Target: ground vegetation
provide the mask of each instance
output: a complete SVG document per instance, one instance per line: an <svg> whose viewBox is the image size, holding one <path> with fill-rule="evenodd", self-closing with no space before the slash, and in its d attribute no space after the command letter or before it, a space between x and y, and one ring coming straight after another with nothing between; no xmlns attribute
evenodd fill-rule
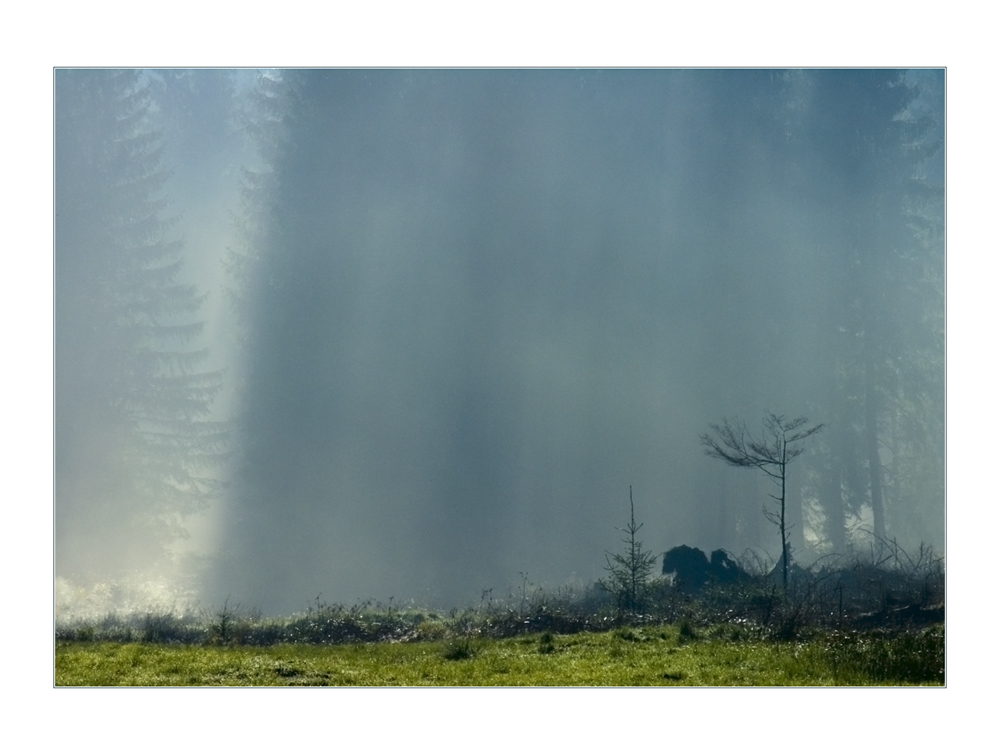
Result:
<svg viewBox="0 0 1000 755"><path fill-rule="evenodd" d="M722 582L710 580L694 593L658 579L646 595L642 611L621 613L616 598L598 585L550 590L535 586L496 600L487 590L478 606L444 612L403 605L368 602L350 606L317 601L302 613L283 618L267 617L227 602L219 609L179 613L166 610L56 623L56 684L221 685L259 684L444 685L637 685L658 684L727 685L944 684L944 562L928 549L910 555L888 541L863 556L859 553L793 571L787 592L764 561L743 559L747 579Z"/></svg>

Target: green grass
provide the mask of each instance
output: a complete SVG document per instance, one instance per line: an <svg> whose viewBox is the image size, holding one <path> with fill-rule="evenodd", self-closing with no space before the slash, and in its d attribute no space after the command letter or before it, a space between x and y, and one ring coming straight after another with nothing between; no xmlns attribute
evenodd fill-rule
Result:
<svg viewBox="0 0 1000 755"><path fill-rule="evenodd" d="M724 626L694 631L688 626L664 625L562 635L549 632L500 639L460 638L439 641L362 643L335 645L283 644L268 647L180 645L67 641L56 643L55 680L57 686L638 686L769 686L943 684L944 635L942 626L900 636L824 634L807 641L791 643L739 638L738 632Z"/></svg>

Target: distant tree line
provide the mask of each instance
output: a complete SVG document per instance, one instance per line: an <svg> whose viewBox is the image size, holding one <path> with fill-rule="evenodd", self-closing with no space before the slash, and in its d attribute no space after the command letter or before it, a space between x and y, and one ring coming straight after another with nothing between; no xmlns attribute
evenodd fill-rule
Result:
<svg viewBox="0 0 1000 755"><path fill-rule="evenodd" d="M712 229L719 249L745 248L748 254L705 261L731 269L715 296L705 298L703 318L724 324L705 340L711 349L731 352L740 370L737 382L706 370L702 402L716 416L735 406L796 406L828 427L809 449L790 481L788 501L792 540L800 546L806 522L821 537L821 548L843 553L852 526L865 514L876 537L944 543L944 343L943 76L941 72L826 70L706 72L712 104L706 108L706 149L716 155L717 172L704 180L739 187L744 174L766 164L770 187L782 209L781 226L762 220L763 232L751 233L749 217ZM719 490L729 502L720 531L731 530L744 510L747 486ZM738 291L752 284L761 292L758 308L749 311ZM713 197L710 187L695 186L691 192L725 208L728 196ZM792 343L793 334L808 333L808 344ZM734 137L734 128L749 134L745 140Z"/></svg>

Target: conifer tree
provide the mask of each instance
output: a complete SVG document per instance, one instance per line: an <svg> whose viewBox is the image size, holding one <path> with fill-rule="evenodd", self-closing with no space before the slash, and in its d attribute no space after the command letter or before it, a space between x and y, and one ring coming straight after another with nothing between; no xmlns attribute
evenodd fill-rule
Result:
<svg viewBox="0 0 1000 755"><path fill-rule="evenodd" d="M637 539L637 534L643 523L636 524L632 496L632 489L630 485L630 519L625 528L617 528L626 535L621 539L627 549L621 553L606 553L606 565L607 577L598 581L602 588L613 596L616 601L619 614L633 615L641 611L645 604L650 585L650 576L657 560L652 552L644 549L642 542Z"/></svg>
<svg viewBox="0 0 1000 755"><path fill-rule="evenodd" d="M841 210L829 214L824 236L830 264L838 275L833 312L825 336L833 362L830 403L843 436L835 478L842 478L848 491L859 487L872 511L874 533L881 538L902 531L917 507L936 510L943 498L944 300L943 194L923 173L941 146L933 136L935 116L915 109L920 91L901 70L847 71L826 70L811 73L811 102L805 127L809 143L819 156L818 168L824 177L822 201ZM837 481L831 483L829 521L842 528L843 513ZM908 484L911 479L921 479L921 486Z"/></svg>
<svg viewBox="0 0 1000 755"><path fill-rule="evenodd" d="M58 70L55 79L55 511L57 573L108 577L151 564L175 537L184 535L183 517L207 507L220 488L210 471L222 459L226 438L225 425L208 419L211 405L221 386L221 373L200 370L207 351L196 347L203 325L196 317L203 298L192 285L181 282L182 243L171 239L160 139L149 125L151 96L138 71L94 70Z"/></svg>

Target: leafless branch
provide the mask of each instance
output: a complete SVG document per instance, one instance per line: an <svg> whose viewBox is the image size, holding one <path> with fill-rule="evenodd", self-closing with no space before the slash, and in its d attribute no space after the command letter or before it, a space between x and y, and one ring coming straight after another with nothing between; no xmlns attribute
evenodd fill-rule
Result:
<svg viewBox="0 0 1000 755"><path fill-rule="evenodd" d="M823 429L823 424L809 426L807 417L799 417L789 420L784 416L768 412L763 419L761 433L758 437L750 434L744 421L737 419L731 422L726 418L719 424L709 424L715 435L705 434L700 437L707 455L720 459L735 467L760 469L780 488L780 495L774 493L770 496L779 506L778 511L764 510L765 517L779 528L782 540L783 579L787 588L788 545L787 538L789 528L785 516L787 465L805 451L801 442Z"/></svg>

